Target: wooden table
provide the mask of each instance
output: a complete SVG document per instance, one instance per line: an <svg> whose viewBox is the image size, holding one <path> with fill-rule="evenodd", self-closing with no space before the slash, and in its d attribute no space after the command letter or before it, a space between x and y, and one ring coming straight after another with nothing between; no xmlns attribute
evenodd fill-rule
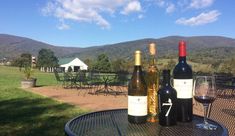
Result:
<svg viewBox="0 0 235 136"><path fill-rule="evenodd" d="M176 126L170 127L163 127L156 123L147 123L139 125L133 124L128 123L127 116L127 109L118 109L116 110L111 110L95 112L89 113L75 118L69 121L65 126L65 133L69 136L126 136L181 136L227 136L228 132L226 128L221 124L212 120L208 120L209 122L218 126L217 130L204 130L196 128L195 124L203 122L203 117L201 117L194 115L192 122L188 123L180 123L178 122Z"/></svg>

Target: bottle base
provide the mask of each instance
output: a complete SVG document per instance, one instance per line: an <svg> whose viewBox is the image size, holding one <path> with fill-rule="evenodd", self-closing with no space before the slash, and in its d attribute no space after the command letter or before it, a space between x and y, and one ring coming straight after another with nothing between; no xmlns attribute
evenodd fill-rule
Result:
<svg viewBox="0 0 235 136"><path fill-rule="evenodd" d="M141 124L146 123L147 119L147 116L134 116L128 115L128 122L134 124Z"/></svg>
<svg viewBox="0 0 235 136"><path fill-rule="evenodd" d="M147 121L147 122L154 123L159 121L157 117L158 116L148 116Z"/></svg>

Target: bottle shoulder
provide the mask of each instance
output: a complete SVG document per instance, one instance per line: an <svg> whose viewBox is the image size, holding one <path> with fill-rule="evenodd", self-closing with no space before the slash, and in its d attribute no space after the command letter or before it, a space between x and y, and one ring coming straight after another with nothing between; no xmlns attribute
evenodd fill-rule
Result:
<svg viewBox="0 0 235 136"><path fill-rule="evenodd" d="M159 95L164 94L175 94L176 96L177 93L175 89L171 86L165 86L161 88L160 88L158 92L158 94L161 94Z"/></svg>
<svg viewBox="0 0 235 136"><path fill-rule="evenodd" d="M179 62L176 66L175 65L174 71L177 70L187 70L192 71L191 65L190 65L187 63L186 62L184 63Z"/></svg>
<svg viewBox="0 0 235 136"><path fill-rule="evenodd" d="M178 63L175 67L173 71L173 74L174 78L177 77L188 78L192 78L192 70L191 66L186 63Z"/></svg>
<svg viewBox="0 0 235 136"><path fill-rule="evenodd" d="M141 74L137 75L133 75L130 81L129 80L128 89L128 95L138 95L136 96L140 95L139 96L143 95L147 95L147 87L146 83L144 79L144 76Z"/></svg>

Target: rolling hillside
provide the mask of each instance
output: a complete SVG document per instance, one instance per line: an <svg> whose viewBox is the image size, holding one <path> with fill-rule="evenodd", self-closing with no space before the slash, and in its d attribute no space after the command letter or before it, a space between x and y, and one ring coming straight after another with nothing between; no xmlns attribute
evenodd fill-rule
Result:
<svg viewBox="0 0 235 136"><path fill-rule="evenodd" d="M147 45L151 42L157 42L157 47L158 57L163 58L169 58L177 56L178 46L178 41L184 39L187 43L188 52L189 56L199 56L206 53L210 55L210 57L215 58L219 58L217 57L223 58L230 57L235 55L235 39L225 37L213 36L202 36L190 37L172 36L156 39L144 39L113 44L107 45L90 47L86 48L64 47L57 46L51 45L41 42L26 38L22 37L15 36L3 34L0 34L0 58L6 57L9 58L13 58L18 56L22 53L27 52L37 56L38 51L42 48L48 48L55 52L58 57L78 57L84 60L88 58L92 59L96 58L99 54L105 53L112 59L122 58L127 59L132 59L132 55L135 50L140 50L144 52L143 54L147 54L147 50L148 46Z"/></svg>
<svg viewBox="0 0 235 136"><path fill-rule="evenodd" d="M104 53L108 55L111 59L121 58L128 59L132 59L133 57L132 55L136 49L140 50L144 52L145 53L142 54L147 55L148 49L148 44L151 42L155 42L157 43L157 47L158 57L163 58L169 58L177 56L178 48L178 44L179 40L185 40L187 43L187 48L189 56L194 55L200 55L200 53L208 52L211 54L211 57L216 57L220 52L220 56L226 57L230 55L235 55L235 39L227 38L225 37L211 36L189 37L170 36L170 37L161 38L157 39L145 39L120 43L95 47L81 51L82 52L72 54L66 57L72 57L77 56L83 59L88 58L94 59L97 56L102 53ZM213 49L214 52L210 52Z"/></svg>
<svg viewBox="0 0 235 136"><path fill-rule="evenodd" d="M39 50L43 48L47 48L50 49L55 52L55 54L59 57L60 57L81 51L81 48L66 47L62 47L50 45L39 41L37 41L27 38L15 36L12 35L0 34L0 58L4 57L9 58L13 58L18 56L23 53L30 53L35 56L37 56Z"/></svg>

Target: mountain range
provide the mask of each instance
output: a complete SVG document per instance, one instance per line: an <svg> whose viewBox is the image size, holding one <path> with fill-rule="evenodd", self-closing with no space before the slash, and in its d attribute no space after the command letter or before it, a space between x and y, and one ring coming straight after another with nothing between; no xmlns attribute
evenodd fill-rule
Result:
<svg viewBox="0 0 235 136"><path fill-rule="evenodd" d="M152 38L147 39L143 39L132 41L122 42L114 44L96 46L84 48L74 47L64 47L52 45L31 39L23 37L16 36L4 34L0 34L0 59L4 57L9 58L14 58L18 57L21 53L30 53L36 57L40 49L45 48L51 49L55 54L58 58L78 57L82 59L94 59L100 54L104 53L108 55L112 59L122 58L127 59L133 59L133 54L135 50L142 50L143 54L147 55L148 49L148 44L152 42L157 42L157 49L158 57L168 57L177 56L178 48L178 42L181 40L185 40L187 44L187 50L189 55L200 55L200 53L207 53L213 57L217 58L220 54L224 57L230 57L235 55L235 39L226 37L216 36L196 36L190 37L176 36L172 36L161 38L156 39Z"/></svg>

